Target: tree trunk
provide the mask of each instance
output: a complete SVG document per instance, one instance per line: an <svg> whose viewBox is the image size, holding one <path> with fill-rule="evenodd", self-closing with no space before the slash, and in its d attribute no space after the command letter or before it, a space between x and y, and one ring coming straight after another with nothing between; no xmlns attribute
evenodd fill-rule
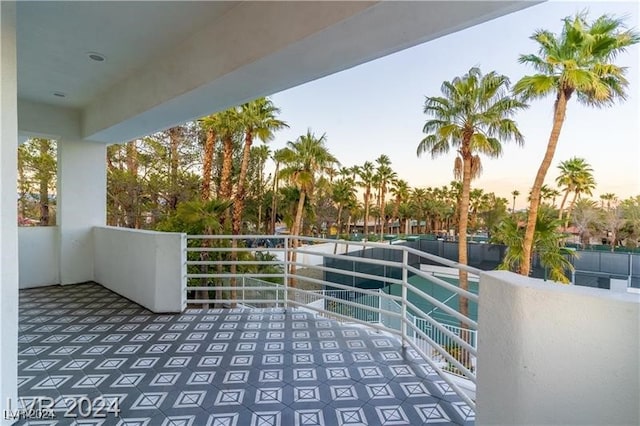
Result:
<svg viewBox="0 0 640 426"><path fill-rule="evenodd" d="M458 262L463 265L468 265L467 240L468 215L470 194L471 172L471 153L465 150L464 146L469 144L469 142L463 143L463 175L461 195L459 203L458 244ZM468 290L468 272L461 270L459 272L459 287L464 290ZM464 297L459 297L459 312L463 315L468 317L468 299ZM466 328L469 326L463 322L460 323L461 328Z"/></svg>
<svg viewBox="0 0 640 426"><path fill-rule="evenodd" d="M384 239L385 221L384 203L385 193L384 188L382 185L380 188L379 204L380 236L381 243Z"/></svg>
<svg viewBox="0 0 640 426"><path fill-rule="evenodd" d="M273 185L272 194L271 219L270 223L271 225L271 234L274 235L276 234L276 229L275 229L277 213L277 200L278 182L279 178L278 178L280 162L276 162L276 168L275 168Z"/></svg>
<svg viewBox="0 0 640 426"><path fill-rule="evenodd" d="M232 190L231 185L231 177L233 162L233 140L230 136L224 139L223 146L223 162L221 174L221 180L220 197L225 200L230 200Z"/></svg>
<svg viewBox="0 0 640 426"><path fill-rule="evenodd" d="M575 205L575 203L579 195L579 191L575 191L574 194L573 198L567 210L567 213L564 224L564 228L565 232L568 227L571 216L571 214Z"/></svg>
<svg viewBox="0 0 640 426"><path fill-rule="evenodd" d="M371 188L367 187L365 192L364 199L365 208L364 217L364 230L365 238L367 238L369 233L368 221L369 217L370 199L370 189Z"/></svg>
<svg viewBox="0 0 640 426"><path fill-rule="evenodd" d="M125 212L126 224L127 228L136 228L138 203L138 194L137 179L138 173L137 150L136 141L132 141L126 144L126 163L128 175L127 190L128 196L128 200Z"/></svg>
<svg viewBox="0 0 640 426"><path fill-rule="evenodd" d="M571 188L567 188L563 197L559 210L559 214L558 219L561 220L562 220L563 216L563 212L566 201L571 190L569 189Z"/></svg>
<svg viewBox="0 0 640 426"><path fill-rule="evenodd" d="M211 196L211 188L212 172L213 158L215 150L215 146L217 137L214 130L207 130L204 153L202 177L201 194L201 198L204 202L210 200Z"/></svg>
<svg viewBox="0 0 640 426"><path fill-rule="evenodd" d="M295 263L297 258L295 250L298 246L298 239L295 237L299 235L301 226L305 200L306 196L306 191L300 189L300 196L297 209L292 231L291 233L294 238L292 239L292 248L290 260L291 262L289 272L292 276L289 281L289 285L294 288L297 286L297 280L293 277L296 272L296 267Z"/></svg>
<svg viewBox="0 0 640 426"><path fill-rule="evenodd" d="M537 172L531 192L531 197L523 245L523 258L521 262L520 274L528 276L531 268L531 259L533 248L535 228L540 200L540 193L548 170L552 162L559 138L563 123L565 119L568 96L563 90L559 90L555 105L554 120L546 151L542 162Z"/></svg>
<svg viewBox="0 0 640 426"><path fill-rule="evenodd" d="M252 144L253 136L250 130L247 130L243 150L243 154L241 164L240 173L237 185L237 190L234 198L232 235L241 235L246 188L245 190L246 179L250 158L250 151Z"/></svg>
<svg viewBox="0 0 640 426"><path fill-rule="evenodd" d="M169 192L170 190L169 199L169 209L174 212L177 208L180 191L178 187L178 178L179 156L179 148L182 130L180 127L174 127L168 130L170 142L170 155Z"/></svg>
<svg viewBox="0 0 640 426"><path fill-rule="evenodd" d="M50 218L49 211L49 173L44 170L40 170L39 173L40 177L39 182L39 199L40 211L39 226L48 226ZM41 161L41 164L44 164L44 160L48 154L49 148L49 141L45 139L39 139L39 153Z"/></svg>

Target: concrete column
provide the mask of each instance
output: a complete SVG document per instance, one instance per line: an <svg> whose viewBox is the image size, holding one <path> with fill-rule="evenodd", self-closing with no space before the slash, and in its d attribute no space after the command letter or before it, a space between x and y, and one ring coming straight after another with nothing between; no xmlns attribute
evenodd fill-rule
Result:
<svg viewBox="0 0 640 426"><path fill-rule="evenodd" d="M0 344L0 425L11 424L2 414L9 399L14 407L17 402L17 355L18 323L18 283L17 198L16 186L17 178L17 148L18 144L17 125L17 79L16 56L16 7L15 2L0 1Z"/></svg>
<svg viewBox="0 0 640 426"><path fill-rule="evenodd" d="M57 219L60 235L60 284L72 284L94 280L93 227L106 225L106 145L85 141L62 140L58 141L58 180Z"/></svg>

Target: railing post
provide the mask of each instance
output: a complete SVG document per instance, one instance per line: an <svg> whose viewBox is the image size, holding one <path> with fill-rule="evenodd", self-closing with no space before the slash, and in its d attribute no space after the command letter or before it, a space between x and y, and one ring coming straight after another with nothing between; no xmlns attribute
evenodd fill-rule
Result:
<svg viewBox="0 0 640 426"><path fill-rule="evenodd" d="M401 327L402 345L405 349L408 345L406 341L407 339L407 326L406 322L407 316L407 295L408 273L407 267L408 265L408 251L405 249L403 249L402 274L402 287L401 296L402 300L401 309Z"/></svg>
<svg viewBox="0 0 640 426"><path fill-rule="evenodd" d="M187 234L182 232L181 237L180 256L182 268L181 273L181 311L185 310L187 306L187 295L188 280L187 276L188 272L187 260L188 262L187 253Z"/></svg>
<svg viewBox="0 0 640 426"><path fill-rule="evenodd" d="M246 284L245 280L246 278L243 274L242 279L242 297L243 303L246 302L245 293L245 288Z"/></svg>
<svg viewBox="0 0 640 426"><path fill-rule="evenodd" d="M283 306L286 313L288 306L288 292L289 270L290 265L289 260L290 251L289 248L289 240L288 236L284 236L284 257L285 261L284 274L284 297Z"/></svg>

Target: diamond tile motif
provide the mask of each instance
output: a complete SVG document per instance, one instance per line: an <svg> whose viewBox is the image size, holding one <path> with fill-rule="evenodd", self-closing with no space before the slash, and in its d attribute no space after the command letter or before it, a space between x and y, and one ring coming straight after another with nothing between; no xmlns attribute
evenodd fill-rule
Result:
<svg viewBox="0 0 640 426"><path fill-rule="evenodd" d="M438 404L434 403L432 404L418 404L413 407L417 412L420 417L425 424L430 423L448 423L452 421Z"/></svg>
<svg viewBox="0 0 640 426"><path fill-rule="evenodd" d="M187 381L187 385L202 385L211 384L213 380L215 373L213 372L193 372Z"/></svg>
<svg viewBox="0 0 640 426"><path fill-rule="evenodd" d="M201 406L207 394L207 391L201 391L192 390L188 391L181 391L173 406L175 408L192 408Z"/></svg>
<svg viewBox="0 0 640 426"><path fill-rule="evenodd" d="M279 370L275 369L277 370L261 370L260 373L260 379L259 377L260 382L281 382L283 379L283 370Z"/></svg>
<svg viewBox="0 0 640 426"><path fill-rule="evenodd" d="M375 407L377 414L381 424L386 425L405 425L410 423L408 418L401 406L382 406L380 407Z"/></svg>
<svg viewBox="0 0 640 426"><path fill-rule="evenodd" d="M319 390L320 389L316 386L311 387L294 387L294 402L315 402L320 401Z"/></svg>
<svg viewBox="0 0 640 426"><path fill-rule="evenodd" d="M294 309L188 309L182 314L154 314L96 284L20 290L18 377L19 396L25 398L48 396L54 399L56 414L66 409L64 398L102 395L107 403L117 404L122 411L119 418L81 419L73 425L142 425L185 426L348 425L469 424L475 421L474 413L413 350L402 350L399 340L359 326L344 325L318 315ZM35 425L52 422L28 422Z"/></svg>
<svg viewBox="0 0 640 426"><path fill-rule="evenodd" d="M316 371L314 368L297 368L293 370L293 377L294 381L301 381L310 380L314 381L317 380L317 376Z"/></svg>
<svg viewBox="0 0 640 426"><path fill-rule="evenodd" d="M330 387L331 395L333 400L337 401L350 400L354 400L358 399L357 393L353 385L334 385Z"/></svg>
<svg viewBox="0 0 640 426"><path fill-rule="evenodd" d="M223 381L224 384L239 384L248 382L249 371L228 371L225 375Z"/></svg>
<svg viewBox="0 0 640 426"><path fill-rule="evenodd" d="M370 398L373 399L391 398L395 397L389 385L385 384L367 384L365 386Z"/></svg>
<svg viewBox="0 0 640 426"><path fill-rule="evenodd" d="M410 397L429 396L430 394L426 388L423 383L417 382L413 382L409 383L401 383L400 385L402 389L406 396L406 397Z"/></svg>
<svg viewBox="0 0 640 426"><path fill-rule="evenodd" d="M262 388L257 390L256 395L255 404L277 403L282 403L282 388Z"/></svg>
<svg viewBox="0 0 640 426"><path fill-rule="evenodd" d="M251 426L281 426L281 413L277 411L266 411L264 412L254 412L252 415Z"/></svg>
<svg viewBox="0 0 640 426"><path fill-rule="evenodd" d="M160 393L144 393L131 405L130 410L137 410L154 409L159 408L162 403L166 397L167 393L158 392Z"/></svg>
<svg viewBox="0 0 640 426"><path fill-rule="evenodd" d="M294 420L295 418L295 426L325 426L324 418L322 410L316 409L310 409L308 410L296 410Z"/></svg>
<svg viewBox="0 0 640 426"><path fill-rule="evenodd" d="M361 426L368 426L369 424L362 408L336 408L336 413L338 425Z"/></svg>
<svg viewBox="0 0 640 426"><path fill-rule="evenodd" d="M241 405L244 397L245 391L243 388L238 390L220 390L217 395L214 405L218 406L225 405Z"/></svg>
<svg viewBox="0 0 640 426"><path fill-rule="evenodd" d="M162 372L164 373L159 373L153 378L149 384L149 386L171 386L175 384L181 375L181 373L175 372L168 372L170 373Z"/></svg>

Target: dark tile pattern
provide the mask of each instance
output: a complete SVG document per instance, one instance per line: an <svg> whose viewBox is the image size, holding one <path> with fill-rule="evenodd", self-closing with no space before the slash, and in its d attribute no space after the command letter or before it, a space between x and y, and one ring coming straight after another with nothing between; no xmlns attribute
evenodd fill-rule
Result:
<svg viewBox="0 0 640 426"><path fill-rule="evenodd" d="M55 399L56 421L21 421L16 424L79 425L188 425L192 426L340 425L473 424L473 413L426 364L422 364L411 350L403 351L397 339L365 327L344 325L302 310L190 309L181 314L155 314L96 284L21 290L20 296L19 367L19 395L23 398L45 396ZM103 402L118 401L119 417L107 412L106 418L64 418L65 406L74 397Z"/></svg>

